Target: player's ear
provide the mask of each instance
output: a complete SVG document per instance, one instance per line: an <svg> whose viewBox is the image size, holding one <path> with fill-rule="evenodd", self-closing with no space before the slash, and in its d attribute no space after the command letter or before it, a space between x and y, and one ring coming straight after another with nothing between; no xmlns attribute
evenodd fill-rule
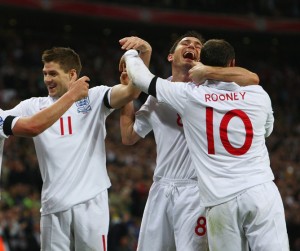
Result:
<svg viewBox="0 0 300 251"><path fill-rule="evenodd" d="M172 62L173 60L173 54L169 54L167 58L168 62Z"/></svg>
<svg viewBox="0 0 300 251"><path fill-rule="evenodd" d="M77 73L75 69L71 69L69 72L69 76L71 80L73 77L76 77L77 80Z"/></svg>

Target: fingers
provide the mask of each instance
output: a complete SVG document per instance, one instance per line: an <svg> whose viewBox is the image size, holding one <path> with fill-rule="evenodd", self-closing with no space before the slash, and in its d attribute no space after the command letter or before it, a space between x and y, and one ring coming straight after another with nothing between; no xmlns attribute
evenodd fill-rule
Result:
<svg viewBox="0 0 300 251"><path fill-rule="evenodd" d="M121 45L121 49L125 50L134 49L138 50L142 52L143 52L150 49L151 47L149 43L144 40L140 38L135 36L130 36L132 37L125 37L119 40L119 42Z"/></svg>
<svg viewBox="0 0 300 251"><path fill-rule="evenodd" d="M90 81L90 78L86 76L84 76L78 79L80 81L84 81L85 82Z"/></svg>
<svg viewBox="0 0 300 251"><path fill-rule="evenodd" d="M126 50L132 49L136 49L136 48L138 45L138 39L139 38L131 36L133 37L126 37L122 39L119 41L121 45L121 49Z"/></svg>

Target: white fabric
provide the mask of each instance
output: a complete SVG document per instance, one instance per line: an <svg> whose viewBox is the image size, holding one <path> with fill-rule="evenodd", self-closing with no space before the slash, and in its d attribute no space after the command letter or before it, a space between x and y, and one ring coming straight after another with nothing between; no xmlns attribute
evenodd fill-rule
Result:
<svg viewBox="0 0 300 251"><path fill-rule="evenodd" d="M105 86L90 88L88 98L78 101L55 123L41 134L34 138L34 142L36 150L43 182L42 193L42 206L41 211L42 215L59 212L70 209L74 205L87 201L93 198L102 191L107 189L111 185L106 168L105 140L106 134L105 123L106 117L110 114L112 110L105 107L103 103L103 99L105 92L110 88ZM32 98L22 102L9 112L18 115L25 116L32 115L56 102L50 97L41 97L39 98Z"/></svg>
<svg viewBox="0 0 300 251"><path fill-rule="evenodd" d="M162 179L153 183L150 190L143 217L140 231L137 251L147 251L151 250L160 251L172 251L176 250L193 251L199 250L203 251L207 251L208 249L206 229L205 208L199 206L199 190L196 181L185 179L186 180Z"/></svg>
<svg viewBox="0 0 300 251"><path fill-rule="evenodd" d="M72 250L77 251L107 251L107 236L109 225L109 219L108 196L107 189L98 195L93 199L75 206L68 210L51 214L41 216L41 250L46 251L51 251L55 250L64 251L68 251ZM71 230L70 226L74 226Z"/></svg>
<svg viewBox="0 0 300 251"><path fill-rule="evenodd" d="M162 79L158 79L156 88L158 100L171 104L180 113L184 126L186 139L190 150L191 155L197 169L201 195L201 202L203 206L211 206L225 202L233 198L244 190L255 185L270 181L274 179L270 166L268 152L265 143L266 124L274 121L270 98L261 86L254 86L240 87L236 85L236 89L229 91L224 90L225 85L232 89L233 83L223 83L222 88L218 89L216 85L198 86L192 84L180 83L170 86L169 82ZM232 118L229 111L234 112ZM240 116L246 116L242 120ZM253 129L249 128L251 123ZM218 98L218 102L213 101ZM244 146L244 142L249 144ZM241 115L237 114L239 111Z"/></svg>
<svg viewBox="0 0 300 251"><path fill-rule="evenodd" d="M138 243L138 251L157 250L155 251L187 250L185 251L207 250L208 244L207 245L205 210L199 203L199 190L197 184L197 177L193 166L184 135L183 126L180 117L176 111L168 105L162 103L158 103L155 98L149 96L145 103L135 115L134 131L144 138L152 129L153 131L157 147L157 153L156 166L154 172L154 182L151 187L144 212L141 225ZM195 231L199 219L204 221L203 233L197 234Z"/></svg>
<svg viewBox="0 0 300 251"><path fill-rule="evenodd" d="M289 251L289 244L285 220L283 204L278 190L275 184L271 181L248 189L237 197L225 203L213 207L207 211L207 224L209 248L210 251L231 250L248 251L250 244L251 250L260 251Z"/></svg>
<svg viewBox="0 0 300 251"><path fill-rule="evenodd" d="M141 137L145 137L152 129L153 131L157 147L157 151L156 167L154 171L154 177L160 178L162 177L172 179L197 179L195 169L192 165L191 159L185 139L181 118L175 110L168 105L162 103L158 103L154 97L149 96L145 103L136 114L134 129Z"/></svg>
<svg viewBox="0 0 300 251"><path fill-rule="evenodd" d="M0 110L0 178L1 176L1 172L2 162L3 154L4 140L9 137L8 136L4 134L3 129L4 122L7 117L7 116L12 115L7 111L3 111L1 108ZM13 128L15 124L19 118L20 117L17 117L13 119L12 123L11 128Z"/></svg>
<svg viewBox="0 0 300 251"><path fill-rule="evenodd" d="M271 168L267 149L265 143L265 137L272 132L274 119L270 98L261 86L254 86L240 87L232 83L209 83L199 86L193 84L179 83L171 86L169 81L158 78L156 82L156 97L159 102L164 102L172 106L181 116L184 127L187 143L194 163L197 169L200 191L201 204L212 208L207 214L208 235L211 251L226 250L248 250L249 243L251 250L267 251L272 250L289 251L284 211L281 197L273 181L274 177ZM128 71L138 87L148 91L153 76L136 55L130 52L125 58ZM274 240L276 247L268 243ZM235 202L242 198L240 204ZM270 234L266 232L272 228ZM256 214L254 219L252 213Z"/></svg>

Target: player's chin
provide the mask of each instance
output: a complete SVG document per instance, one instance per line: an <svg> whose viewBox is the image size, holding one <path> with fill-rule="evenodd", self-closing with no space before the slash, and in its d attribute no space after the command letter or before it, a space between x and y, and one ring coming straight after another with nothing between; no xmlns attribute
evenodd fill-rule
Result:
<svg viewBox="0 0 300 251"><path fill-rule="evenodd" d="M195 62L191 60L187 61L185 61L185 64L184 64L187 69L191 69L195 64Z"/></svg>
<svg viewBox="0 0 300 251"><path fill-rule="evenodd" d="M51 97L56 97L57 96L57 92L56 91L52 89L48 89L48 95Z"/></svg>

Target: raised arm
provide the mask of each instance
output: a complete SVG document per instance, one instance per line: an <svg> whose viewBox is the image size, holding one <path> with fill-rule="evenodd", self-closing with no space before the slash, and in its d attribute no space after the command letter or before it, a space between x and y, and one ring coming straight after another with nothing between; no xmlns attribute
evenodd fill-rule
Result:
<svg viewBox="0 0 300 251"><path fill-rule="evenodd" d="M134 103L130 102L127 104L121 109L120 114L120 127L121 133L122 143L126 145L132 145L136 143L137 141L141 139L141 138L135 131L133 127L134 126L135 118L135 112Z"/></svg>
<svg viewBox="0 0 300 251"><path fill-rule="evenodd" d="M142 138L134 131L135 113L134 102L130 102L121 108L120 115L120 127L121 131L122 143L126 145L131 145L135 143ZM139 51L139 55L142 60L147 67L149 67L151 57L152 49L151 45L146 41L138 37L125 37L119 41L122 47L121 48L125 50L135 49L135 50ZM123 56L120 61L119 68L121 75L120 80L121 84L128 85L129 81L130 81L127 74L125 64Z"/></svg>
<svg viewBox="0 0 300 251"><path fill-rule="evenodd" d="M149 87L152 80L155 77L149 70L143 62L139 56L136 50L128 50L124 55L123 54L126 65L126 70L130 79L131 79L133 84L138 88L144 92L149 94Z"/></svg>
<svg viewBox="0 0 300 251"><path fill-rule="evenodd" d="M203 65L201 62L197 62L194 67L189 70L189 77L191 78L193 82L200 84L204 82L205 80L210 79L221 81L230 82L235 82L241 86L251 85L255 85L259 84L259 79L258 75L244 68L238 67L216 67Z"/></svg>
<svg viewBox="0 0 300 251"><path fill-rule="evenodd" d="M89 84L88 85L89 78L85 76L75 81L76 77L77 76L73 76L72 81L71 79L69 90L60 98L53 104L47 108L30 117L23 117L19 118L9 134L10 135L12 134L16 136L31 137L36 136L41 133L56 122L72 105L76 101L88 96L88 92ZM11 128L10 124L7 128Z"/></svg>
<svg viewBox="0 0 300 251"><path fill-rule="evenodd" d="M130 36L132 37L125 37L119 40L120 46L121 44L121 49L126 50L134 49L138 51L139 53L140 58L141 58L147 67L149 67L150 63L151 56L152 52L152 48L150 44L146 41L140 38L135 36ZM119 69L121 68L120 66Z"/></svg>
<svg viewBox="0 0 300 251"><path fill-rule="evenodd" d="M120 109L120 129L121 133L122 143L126 145L132 145L136 143L141 137L134 131L135 115L135 111L134 104L133 100ZM126 85L128 85L131 80L128 77L125 66L125 62L120 70L122 71L121 73L120 80L121 84Z"/></svg>

